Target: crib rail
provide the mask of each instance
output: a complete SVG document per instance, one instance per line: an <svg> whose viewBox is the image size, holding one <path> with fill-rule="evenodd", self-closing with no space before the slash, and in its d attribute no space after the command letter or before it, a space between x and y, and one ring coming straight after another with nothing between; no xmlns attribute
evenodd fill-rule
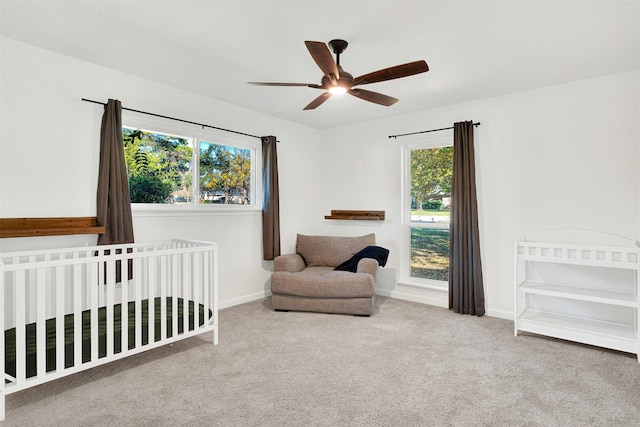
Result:
<svg viewBox="0 0 640 427"><path fill-rule="evenodd" d="M213 332L213 344L218 344L217 247L216 243L184 240L173 240L169 242L100 246L0 254L0 306L4 309L0 319L0 364L3 368L3 380L0 385L0 420L4 420L6 395L17 391L205 332Z"/></svg>

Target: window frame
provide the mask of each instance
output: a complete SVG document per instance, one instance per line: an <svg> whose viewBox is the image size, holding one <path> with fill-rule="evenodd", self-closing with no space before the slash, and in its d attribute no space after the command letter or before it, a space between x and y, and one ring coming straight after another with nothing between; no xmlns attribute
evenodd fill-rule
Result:
<svg viewBox="0 0 640 427"><path fill-rule="evenodd" d="M237 214L244 212L261 212L262 184L261 141L256 138L239 135L230 136L228 133L205 127L201 128L179 122L143 117L135 113L122 112L122 128L132 128L191 139L193 146L193 153L191 169L192 177L192 199L191 203L172 204L168 203L131 203L132 212L173 213L181 212L196 213L233 212ZM251 203L246 205L230 204L199 204L199 159L199 152L200 142L248 149L251 154L251 180L250 197Z"/></svg>
<svg viewBox="0 0 640 427"><path fill-rule="evenodd" d="M402 247L400 255L399 283L409 286L419 288L439 291L448 292L448 281L421 278L411 276L411 228L450 229L450 224L446 227L441 224L435 223L411 223L411 153L413 150L438 148L443 147L453 147L453 137L439 137L441 138L424 140L403 144L401 148L401 213Z"/></svg>

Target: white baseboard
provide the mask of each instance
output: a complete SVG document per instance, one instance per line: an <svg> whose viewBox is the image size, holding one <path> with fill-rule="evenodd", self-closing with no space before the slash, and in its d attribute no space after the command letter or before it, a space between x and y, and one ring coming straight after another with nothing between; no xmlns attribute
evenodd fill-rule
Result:
<svg viewBox="0 0 640 427"><path fill-rule="evenodd" d="M222 309L249 302L257 300L262 299L271 295L271 293L267 291L258 292L253 294L247 295L240 297L222 301L219 302L219 309Z"/></svg>
<svg viewBox="0 0 640 427"><path fill-rule="evenodd" d="M412 293L404 292L400 290L396 290L376 289L376 294L387 297L425 304L444 308L448 308L449 302L447 293L437 292L426 292L422 295L417 295ZM487 309L484 315L513 321L513 313L509 311L492 309Z"/></svg>
<svg viewBox="0 0 640 427"><path fill-rule="evenodd" d="M501 310L491 309L487 309L486 311L486 315L492 317L500 318L513 321L514 319L513 312Z"/></svg>
<svg viewBox="0 0 640 427"><path fill-rule="evenodd" d="M448 308L448 297L446 293L438 292L426 292L422 295L417 295L399 290L390 290L376 288L376 294L378 295L403 300L435 306L444 308ZM263 291L252 294L219 302L219 309L223 309L268 297L272 294L268 291ZM485 314L490 317L501 318L507 320L513 320L513 313L508 311L492 309L488 309Z"/></svg>
<svg viewBox="0 0 640 427"><path fill-rule="evenodd" d="M448 306L448 298L446 294L438 293L424 293L424 295L417 295L396 290L392 290L376 289L376 294L392 298L404 300L447 308Z"/></svg>

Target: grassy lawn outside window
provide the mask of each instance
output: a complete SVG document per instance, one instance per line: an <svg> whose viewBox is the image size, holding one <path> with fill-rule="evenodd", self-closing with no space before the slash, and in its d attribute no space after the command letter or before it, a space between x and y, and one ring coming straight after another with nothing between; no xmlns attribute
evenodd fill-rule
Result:
<svg viewBox="0 0 640 427"><path fill-rule="evenodd" d="M411 204L410 217L408 223L409 247L409 276L413 279L442 282L443 287L448 280L449 254L451 177L453 154L453 146L433 146L429 147L417 147L409 150L410 196L406 202Z"/></svg>

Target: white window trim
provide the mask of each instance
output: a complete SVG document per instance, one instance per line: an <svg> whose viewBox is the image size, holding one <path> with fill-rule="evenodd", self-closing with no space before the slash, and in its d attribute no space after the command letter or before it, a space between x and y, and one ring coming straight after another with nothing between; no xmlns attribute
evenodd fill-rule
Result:
<svg viewBox="0 0 640 427"><path fill-rule="evenodd" d="M256 138L231 135L229 133L209 128L201 128L197 126L174 121L157 119L136 113L123 110L122 115L122 121L123 127L130 127L147 131L171 134L193 139L193 150L199 150L200 141L248 149L252 151L251 199L253 203L249 205L199 204L197 198L193 196L193 204L167 204L131 203L132 215L139 216L192 215L197 212L209 214L220 214L225 215L231 213L237 214L257 212L261 212L262 188L262 168L261 141ZM199 185L199 162L193 162L192 169L194 194Z"/></svg>
<svg viewBox="0 0 640 427"><path fill-rule="evenodd" d="M400 254L400 264L398 284L418 288L446 292L448 292L448 282L429 279L417 278L411 276L411 266L410 246L411 244L410 233L410 227L439 228L446 228L436 224L430 225L421 225L418 223L411 224L411 167L410 163L412 150L435 148L447 146L453 146L453 138L451 136L408 143L401 145L401 216L402 244Z"/></svg>

